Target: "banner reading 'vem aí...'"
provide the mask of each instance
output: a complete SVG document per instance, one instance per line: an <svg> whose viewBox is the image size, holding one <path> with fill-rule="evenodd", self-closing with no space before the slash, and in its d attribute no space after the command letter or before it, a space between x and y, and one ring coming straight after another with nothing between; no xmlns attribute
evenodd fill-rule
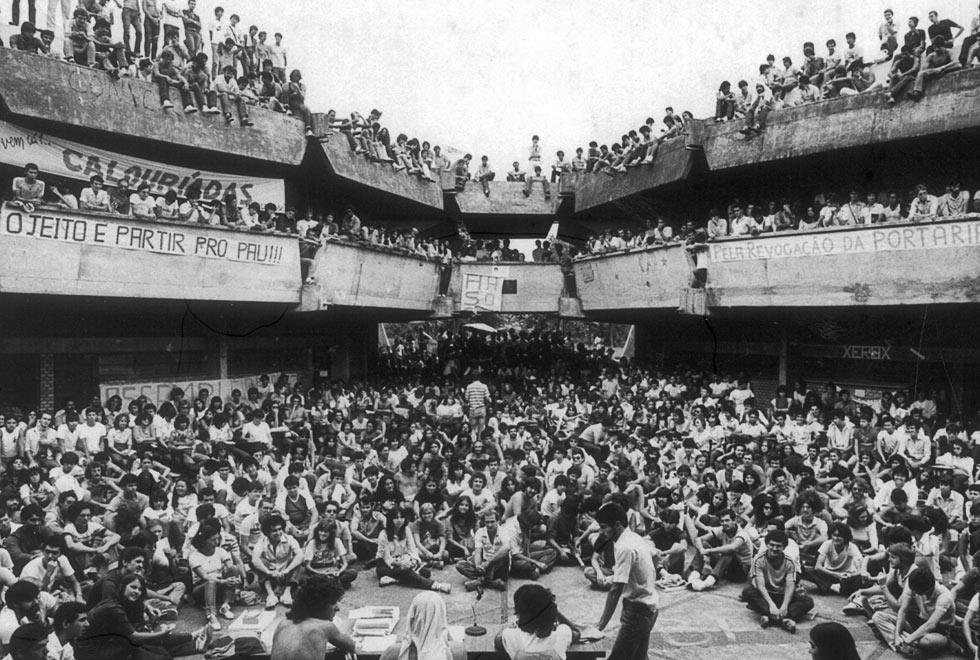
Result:
<svg viewBox="0 0 980 660"><path fill-rule="evenodd" d="M284 180L242 176L188 169L114 153L55 137L41 132L28 130L0 120L0 162L19 167L28 162L36 163L41 171L41 178L51 174L65 178L87 181L94 175L101 175L109 184L122 186L135 190L142 183L149 183L152 195L161 196L171 189L177 191L179 197L186 198L189 190L199 190L202 199L221 199L229 191L236 192L239 203L273 203L281 208L285 204Z"/></svg>

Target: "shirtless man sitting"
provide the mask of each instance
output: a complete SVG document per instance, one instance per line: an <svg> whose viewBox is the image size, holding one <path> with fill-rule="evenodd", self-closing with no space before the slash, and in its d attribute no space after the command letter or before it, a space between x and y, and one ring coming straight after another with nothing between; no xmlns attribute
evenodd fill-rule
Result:
<svg viewBox="0 0 980 660"><path fill-rule="evenodd" d="M337 605L345 590L337 578L315 575L303 583L298 590L291 610L285 619L278 625L273 637L271 660L323 660L328 643L334 646L341 655L355 652L355 640L341 631L331 622L337 611Z"/></svg>

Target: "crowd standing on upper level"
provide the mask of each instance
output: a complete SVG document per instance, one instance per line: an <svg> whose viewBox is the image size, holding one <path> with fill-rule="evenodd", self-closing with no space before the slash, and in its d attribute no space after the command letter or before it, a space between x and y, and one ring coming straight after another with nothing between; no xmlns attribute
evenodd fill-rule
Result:
<svg viewBox="0 0 980 660"><path fill-rule="evenodd" d="M305 103L306 89L300 70L294 69L287 75L288 57L282 34L275 33L272 40L254 24L245 30L237 13L226 17L224 8L216 6L213 16L205 22L196 12L196 0L187 0L184 6L173 0L81 0L72 11L72 0L53 0L49 3L45 29L38 31L34 0L28 0L29 20L19 25L21 32L10 39L10 48L104 70L114 77L126 76L155 83L164 109L174 108L170 90L178 90L185 113L222 114L229 125L237 119L242 126L252 126L248 108L258 106L296 116L303 121L308 135L312 136L311 115ZM64 34L63 50L54 45L55 31L60 21ZM19 24L19 0L13 0L12 24ZM120 19L117 23L116 9L120 10Z"/></svg>
<svg viewBox="0 0 980 660"><path fill-rule="evenodd" d="M173 389L166 399L66 401L58 410L4 411L0 423L0 582L6 607L0 610L0 646L18 660L30 640L62 658L131 658L136 647L161 658L200 652L232 617L238 604L292 607L280 633L312 617L309 632L350 643L320 614L373 573L379 584L448 593L447 570L463 575L466 590L503 589L512 575L534 581L560 564L579 568L592 588L610 594L596 627L605 628L626 581L620 548L630 547L651 561L642 612L656 612L658 590L709 590L724 582L743 582L742 599L761 624L791 631L813 606L812 592L839 599L846 613L866 616L887 644L904 653L976 649L980 538L980 416L961 417L934 391L887 391L858 400L831 382L814 391L802 380L763 397L744 373L733 377L682 367L655 369L616 360L602 341L574 345L558 331L535 329L497 333L466 332L408 336L380 355L379 378L307 384L282 376L222 395ZM206 627L179 635L159 624L189 607L203 607ZM652 619L626 620L612 652L635 632L645 654ZM565 620L568 629L543 636L562 653L583 625ZM505 632L500 644L511 658L527 643ZM279 651L304 635L277 635ZM428 595L416 603L438 608Z"/></svg>

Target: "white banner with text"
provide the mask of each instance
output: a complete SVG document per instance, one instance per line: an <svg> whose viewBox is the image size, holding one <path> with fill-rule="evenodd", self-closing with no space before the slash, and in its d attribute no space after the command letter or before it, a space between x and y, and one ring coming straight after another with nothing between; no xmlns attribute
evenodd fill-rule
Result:
<svg viewBox="0 0 980 660"><path fill-rule="evenodd" d="M460 305L461 309L475 312L490 311L500 311L502 302L502 292L504 277L498 276L473 273L465 273L463 276Z"/></svg>
<svg viewBox="0 0 980 660"><path fill-rule="evenodd" d="M171 391L177 386L185 392L184 397L189 400L195 399L201 389L208 389L211 397L218 396L227 402L236 388L242 392L242 399L247 399L247 390L251 387L258 387L260 383L259 375L241 378L227 379L204 379L188 381L146 382L119 384L100 384L101 401L105 402L112 396L117 395L122 398L124 411L128 402L145 395L149 401L158 405L163 402L169 400ZM271 383L275 383L280 373L269 373ZM291 384L296 382L297 374L287 372Z"/></svg>
<svg viewBox="0 0 980 660"><path fill-rule="evenodd" d="M790 232L767 235L749 239L720 241L710 244L710 261L716 263L756 260L873 253L882 252L980 246L980 215L973 214L954 221L908 225L903 224L875 225L856 230L845 230L822 233Z"/></svg>
<svg viewBox="0 0 980 660"><path fill-rule="evenodd" d="M295 240L286 237L218 230L189 225L147 223L108 216L46 210L40 210L30 213L17 205L5 204L0 212L0 235L13 238L28 238L78 244L93 245L186 257L197 257L275 266L291 259L286 250L298 251Z"/></svg>
<svg viewBox="0 0 980 660"><path fill-rule="evenodd" d="M284 180L260 178L192 170L115 153L84 145L36 131L31 131L0 120L0 162L19 167L31 161L39 166L42 179L49 175L85 181L96 175L101 175L109 185L119 185L134 190L144 182L150 185L151 195L160 196L173 188L181 198L186 198L189 190L197 190L201 198L207 200L220 200L229 192L236 192L239 203L273 203L282 208L285 203Z"/></svg>

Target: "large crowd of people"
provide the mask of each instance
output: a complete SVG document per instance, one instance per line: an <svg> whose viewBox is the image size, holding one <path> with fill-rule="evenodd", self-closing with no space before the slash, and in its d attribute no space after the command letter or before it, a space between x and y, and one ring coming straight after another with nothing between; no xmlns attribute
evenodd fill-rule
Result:
<svg viewBox="0 0 980 660"><path fill-rule="evenodd" d="M875 193L852 189L845 200L836 193L823 193L815 196L807 203L786 197L770 200L764 204L744 202L740 199L730 202L723 213L717 208L710 209L707 223L701 227L688 220L676 231L661 218L656 221L647 220L641 229L611 229L590 237L582 251L586 256L641 247L682 243L692 244L730 237L748 237L788 231L803 232L829 228L866 226L884 224L935 222L980 213L980 190L971 197L956 178L946 184L942 195L931 194L926 185L920 184L906 194L894 191Z"/></svg>
<svg viewBox="0 0 980 660"><path fill-rule="evenodd" d="M18 660L24 639L41 639L49 648L71 646L77 658L127 658L133 647L152 647L155 658L199 652L242 604L293 607L287 628L303 621L337 602L339 594L365 580L433 592L449 592L446 570L462 574L466 590L503 589L512 575L535 581L557 565L578 566L593 588L611 594L597 628L606 626L624 585L614 566L626 546L651 566L658 589L710 590L723 582L745 582L741 596L760 624L792 631L813 605L811 593L838 599L845 612L866 616L886 643L903 652L976 648L980 491L976 473L978 421L959 417L932 391L889 391L859 403L832 382L813 390L802 380L765 398L754 393L750 377L713 374L685 367L655 369L617 360L601 342L576 345L558 331L531 330L494 334L441 332L431 350L421 334L401 351L381 356L378 379L307 383L263 376L254 386L223 396L174 388L166 399L66 401L58 410L5 411L0 424L0 576L6 608L0 612L0 646ZM204 609L206 627L177 635L164 622L190 606ZM99 644L113 630L118 649ZM435 362L407 358L429 350ZM565 644L582 625L570 622ZM510 652L522 637L501 641ZM334 629L320 632L343 642Z"/></svg>
<svg viewBox="0 0 980 660"><path fill-rule="evenodd" d="M238 14L227 16L220 5L206 21L196 13L196 0L179 3L175 0L80 0L73 11L71 0L49 1L45 28L39 31L34 2L29 0L29 21L19 24L20 31L10 39L10 48L106 71L112 77L131 77L157 85L162 109L172 109L171 90L178 89L184 113L221 114L229 125L237 120L244 127L251 126L249 107L261 107L295 116L303 122L308 136L312 136L311 114L306 104L306 88L299 69L288 71L288 57L282 33L275 33L270 40L267 32L254 25L244 28ZM63 48L59 49L53 42L59 23L64 36ZM18 0L13 3L12 23L20 23ZM122 13L118 22L115 15L117 7Z"/></svg>
<svg viewBox="0 0 980 660"><path fill-rule="evenodd" d="M980 65L980 50L977 45L980 34L980 17L973 16L967 35L960 44L958 56L955 52L956 41L966 29L949 18L940 19L937 11L928 12L928 30L921 29L919 16L910 16L907 21L908 31L899 38L901 27L897 24L892 9L884 9L882 23L878 26L879 47L868 53L852 31L847 34L841 48L833 37L826 42L826 55L820 57L813 42L804 42L802 59L796 65L788 55L778 65L773 54L768 55L752 82L739 80L735 91L730 81L722 82L716 95L715 121L724 122L745 117L745 125L740 132L749 135L760 133L770 112L832 98L865 93L886 93L889 105L904 97L917 102L925 95L928 82L965 67ZM887 72L884 76L878 65L887 65Z"/></svg>

